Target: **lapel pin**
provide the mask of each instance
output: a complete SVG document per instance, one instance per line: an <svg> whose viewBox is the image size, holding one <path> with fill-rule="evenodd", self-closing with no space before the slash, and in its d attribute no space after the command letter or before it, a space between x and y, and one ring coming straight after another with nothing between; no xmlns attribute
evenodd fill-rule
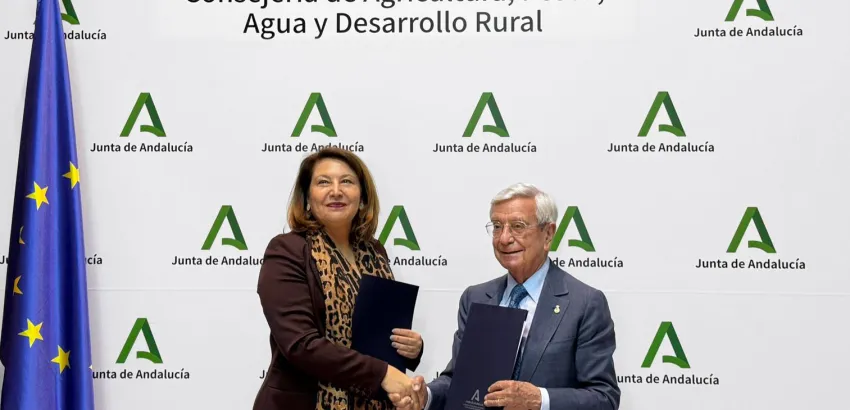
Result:
<svg viewBox="0 0 850 410"><path fill-rule="evenodd" d="M560 305L556 305L554 309L554 313L556 314L560 313Z"/></svg>

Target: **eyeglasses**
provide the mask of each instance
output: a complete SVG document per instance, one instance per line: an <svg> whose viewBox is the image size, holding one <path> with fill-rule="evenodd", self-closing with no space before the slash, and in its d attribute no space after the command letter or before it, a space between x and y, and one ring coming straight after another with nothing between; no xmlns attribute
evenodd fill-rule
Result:
<svg viewBox="0 0 850 410"><path fill-rule="evenodd" d="M533 227L540 226L540 224L536 225L530 225L522 221L514 221L506 225L509 232L513 237L521 236ZM486 225L487 234L493 237L497 237L501 235L504 228L506 227L500 222L491 222Z"/></svg>

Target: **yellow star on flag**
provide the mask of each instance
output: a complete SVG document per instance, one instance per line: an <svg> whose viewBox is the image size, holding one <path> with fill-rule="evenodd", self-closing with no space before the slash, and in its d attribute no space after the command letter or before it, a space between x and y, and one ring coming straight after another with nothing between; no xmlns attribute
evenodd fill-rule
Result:
<svg viewBox="0 0 850 410"><path fill-rule="evenodd" d="M38 325L34 325L28 318L27 320L28 326L26 330L18 334L19 335L24 336L29 338L29 343L30 347L32 347L36 339L44 341L41 334L39 333L43 323L39 323Z"/></svg>
<svg viewBox="0 0 850 410"><path fill-rule="evenodd" d="M63 177L68 178L71 182L71 189L72 189L78 184L80 180L79 175L79 169L75 167L75 165L74 164L69 162L70 166L70 169L68 173L63 174Z"/></svg>
<svg viewBox="0 0 850 410"><path fill-rule="evenodd" d="M66 352L58 345L58 356L52 359L51 362L56 363L60 366L60 375L66 367L70 367L69 359L70 351Z"/></svg>
<svg viewBox="0 0 850 410"><path fill-rule="evenodd" d="M22 245L26 244L25 243L23 240L22 236L22 232L24 228L23 226L22 226L19 231L19 236L18 243Z"/></svg>
<svg viewBox="0 0 850 410"><path fill-rule="evenodd" d="M19 276L14 279L13 288L13 294L23 294L19 287L19 283L22 277L23 276Z"/></svg>
<svg viewBox="0 0 850 410"><path fill-rule="evenodd" d="M37 204L37 210L39 209L42 203L49 203L47 199L46 194L48 187L41 188L35 181L34 184L34 192L26 196L26 198L34 199Z"/></svg>

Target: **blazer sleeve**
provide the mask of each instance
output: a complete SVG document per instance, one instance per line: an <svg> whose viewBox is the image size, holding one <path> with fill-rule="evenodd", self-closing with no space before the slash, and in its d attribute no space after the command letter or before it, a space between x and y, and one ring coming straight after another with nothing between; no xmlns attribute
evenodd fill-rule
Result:
<svg viewBox="0 0 850 410"><path fill-rule="evenodd" d="M406 368L412 371L416 371L421 362L422 357L424 353L425 347L425 342L423 338L422 347L417 357L413 359L405 358ZM392 265L385 247L378 241L374 240L373 245L383 257L387 259L388 265Z"/></svg>
<svg viewBox="0 0 850 410"><path fill-rule="evenodd" d="M617 381L613 358L616 347L615 329L607 299L602 291L594 290L589 296L578 333L577 346L574 352L577 379L580 385L574 388L547 388L551 410L566 410L578 408L593 410L617 410L620 404L621 392Z"/></svg>
<svg viewBox="0 0 850 410"><path fill-rule="evenodd" d="M281 234L272 239L265 252L258 283L258 292L263 311L271 331L272 336L282 354L292 365L324 382L372 396L382 392L381 384L387 372L386 362L333 343L319 333L318 319L312 307L311 292L307 278L310 273L308 266L307 242L301 237L293 234Z"/></svg>
<svg viewBox="0 0 850 410"><path fill-rule="evenodd" d="M427 384L428 393L429 393L426 406L424 410L441 410L445 407L454 372L454 367L456 362L463 336L465 332L465 325L471 305L470 289L468 286L462 294L458 303L457 324L457 328L453 336L452 350L450 359L445 369L439 375L439 376Z"/></svg>

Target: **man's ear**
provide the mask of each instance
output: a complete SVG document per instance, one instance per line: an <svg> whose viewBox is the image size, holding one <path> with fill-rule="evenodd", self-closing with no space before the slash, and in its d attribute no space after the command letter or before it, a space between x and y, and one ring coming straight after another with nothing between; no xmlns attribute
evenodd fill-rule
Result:
<svg viewBox="0 0 850 410"><path fill-rule="evenodd" d="M556 229L556 225L553 223L548 223L544 228L544 241L546 250L550 249L554 236Z"/></svg>

